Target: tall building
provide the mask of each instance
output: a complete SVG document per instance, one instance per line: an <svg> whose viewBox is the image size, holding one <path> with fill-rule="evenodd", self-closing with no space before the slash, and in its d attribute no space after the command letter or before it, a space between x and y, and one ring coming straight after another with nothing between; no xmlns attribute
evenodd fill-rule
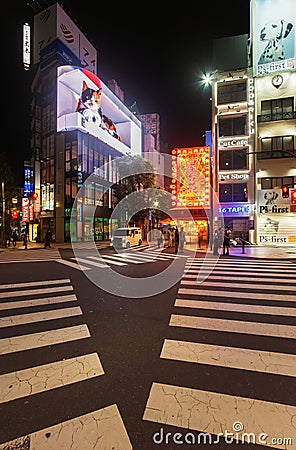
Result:
<svg viewBox="0 0 296 450"><path fill-rule="evenodd" d="M34 220L29 223L31 240L39 233L41 241L49 227L59 242L74 240L98 240L109 239L112 228L118 226L118 222L110 217L117 202L116 191L113 187L118 180L113 162L115 158L127 155L141 154L142 144L142 132L141 123L123 103L123 93L114 81L110 85L117 95L97 75L97 51L66 13L60 5L57 3L34 16L34 80L32 84L32 99L31 148L34 171L34 191L37 195L38 201L33 201L34 213ZM78 195L77 217L71 222L72 206ZM89 215L88 211L91 206L95 208L94 216ZM96 178L88 183L89 174L96 174Z"/></svg>
<svg viewBox="0 0 296 450"><path fill-rule="evenodd" d="M280 2L266 2L262 0L254 0L250 2L251 10L251 39L245 35L219 40L214 45L212 96L212 139L214 168L213 185L219 200L213 206L213 221L214 229L224 224L232 229L234 237L241 237L247 241L261 245L290 245L296 243L296 209L292 199L296 186L296 116L295 112L296 90L296 66L295 62L296 40L295 26L296 22L294 0L286 0L284 13L280 8Z"/></svg>

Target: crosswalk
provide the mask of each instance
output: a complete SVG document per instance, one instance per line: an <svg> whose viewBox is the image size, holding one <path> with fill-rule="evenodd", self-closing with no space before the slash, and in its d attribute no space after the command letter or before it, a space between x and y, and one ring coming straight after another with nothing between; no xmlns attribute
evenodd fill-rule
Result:
<svg viewBox="0 0 296 450"><path fill-rule="evenodd" d="M42 248L26 249L28 250L22 249L11 249L7 251L0 252L0 264L9 263L16 263L36 262L49 261L53 261L61 259L61 256L58 247L54 247L47 249Z"/></svg>
<svg viewBox="0 0 296 450"><path fill-rule="evenodd" d="M224 375L237 381L231 388L205 390L202 382L197 381L194 387L170 384L158 381L152 383L142 420L159 424L161 431L155 435L155 443L173 443L171 433L164 435L164 426L177 427L179 433L177 437L178 442L202 444L223 444L232 435L233 443L244 444L250 443L277 449L291 449L296 447L296 428L292 418L296 416L295 392L290 404L285 404L274 401L271 393L263 398L254 397L252 386L248 389L242 389L250 395L241 395L240 378L252 373L260 375L261 383L267 384L271 374L295 384L296 370L296 322L291 326L291 319L296 317L296 266L288 262L275 262L260 260L252 261L244 259L228 260L220 259L214 268L208 263L197 259L187 258L186 271L181 281L169 323L173 330L175 338L165 338L159 358L177 364L189 364L201 367L223 368L228 372ZM186 329L200 333L197 340L187 340L181 337ZM198 283L199 272L211 269L209 277L202 283ZM249 345L248 337L256 337L256 349ZM281 351L274 350L274 339L280 340ZM261 339L265 339L261 349ZM294 343L294 351L290 351Z"/></svg>
<svg viewBox="0 0 296 450"><path fill-rule="evenodd" d="M5 372L0 375L0 406L21 399L30 399L38 394L49 392L105 375L98 353L94 352L82 354L75 357L56 359L54 349L58 344L73 343L88 339L92 336L86 323L58 327L59 320L75 318L84 315L81 307L77 306L78 300L70 279L60 279L31 282L6 284L0 285L0 310L6 314L0 316L0 328L6 329L8 336L0 339L0 360L6 355L23 354L23 366L12 372ZM72 418L65 417L64 421L50 425L46 428L37 431L0 444L0 450L21 448L34 449L100 449L106 448L131 449L131 444L119 410L116 404L111 404ZM26 324L42 326L43 330L24 334L18 334L18 328ZM51 355L49 363L38 364L38 351L42 348L46 348L47 353ZM26 353L36 350L33 357L34 365L28 367ZM48 326L47 321L55 320L55 325ZM30 308L30 312L26 312L26 308ZM8 332L13 326L13 332ZM15 313L18 309L19 314Z"/></svg>
<svg viewBox="0 0 296 450"><path fill-rule="evenodd" d="M178 448L172 442L194 444L216 444L216 448L225 448L224 439L231 433L235 443L253 444L281 450L293 450L296 442L296 429L293 421L296 416L295 396L291 390L291 402L279 402L265 389L260 397L254 394L253 376L258 376L262 385L268 385L271 376L278 378L280 387L282 379L295 384L296 370L296 293L295 289L296 273L295 265L288 262L240 259L232 260L220 259L213 269L212 262L186 256L185 269L168 323L169 333L164 338L158 362L170 362L171 379L182 380L177 374L183 373L184 365L189 366L190 382L170 383L160 375L152 380L149 393L143 404L142 423L155 425L153 436L149 434L150 444L143 443L143 448L154 448L154 444L162 444L168 448ZM63 399L63 392L67 387L99 379L106 374L98 352L88 351L88 343L92 336L70 278L4 284L0 285L0 329L6 332L0 340L0 359L20 355L16 371L6 371L3 364L0 376L0 407L20 400L29 401L34 398L38 409L39 395L50 393ZM25 449L105 449L127 450L132 449L130 434L117 402L109 404L99 404L99 408L88 410L58 419L54 423L45 417L43 427L0 444L0 450ZM61 345L73 344L86 343L85 351L62 357L54 350ZM223 389L210 373L215 370L224 370L224 377L233 380L231 390L226 380ZM204 366L212 385L210 389L197 375ZM202 283L198 283L198 274L208 266L212 274ZM116 255L114 261L119 263L136 264L126 256L127 262ZM144 254L148 263L154 251L150 249ZM46 361L41 358L41 348L48 353ZM165 436L157 431L166 427L169 434ZM178 436L171 436L170 426L177 430ZM99 264L99 260L85 258L84 265L90 261ZM241 379L249 381L242 390ZM31 332L23 331L29 323Z"/></svg>
<svg viewBox="0 0 296 450"><path fill-rule="evenodd" d="M98 253L98 256L91 256L86 253L86 255L73 257L69 260L59 258L57 262L76 269L81 270L103 269L112 266L122 267L131 264L137 265L140 264L154 263L156 261L165 261L169 262L178 259L187 258L188 256L178 254L178 255L163 252L156 246L141 245L137 250L129 250L118 253L106 254Z"/></svg>

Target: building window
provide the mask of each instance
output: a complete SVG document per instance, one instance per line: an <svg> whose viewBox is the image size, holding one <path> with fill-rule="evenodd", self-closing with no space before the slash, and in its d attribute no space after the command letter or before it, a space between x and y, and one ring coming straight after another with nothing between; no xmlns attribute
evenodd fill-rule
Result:
<svg viewBox="0 0 296 450"><path fill-rule="evenodd" d="M294 139L292 135L290 136L282 136L274 137L262 138L261 143L261 150L258 154L258 159L286 158L292 157L296 154L294 144Z"/></svg>
<svg viewBox="0 0 296 450"><path fill-rule="evenodd" d="M244 149L234 150L220 150L219 153L219 170L243 170L248 168L247 157L247 150L245 147Z"/></svg>
<svg viewBox="0 0 296 450"><path fill-rule="evenodd" d="M224 118L219 118L219 137L235 136L242 135L247 135L247 118L246 114L241 116L235 116Z"/></svg>
<svg viewBox="0 0 296 450"><path fill-rule="evenodd" d="M235 102L240 102L247 101L247 84L246 80L236 83L218 84L217 99L217 104L219 105L223 104L227 104Z"/></svg>
<svg viewBox="0 0 296 450"><path fill-rule="evenodd" d="M289 98L284 98L262 101L261 104L261 116L259 116L259 122L265 122L278 120L293 119L294 115L294 101L293 97Z"/></svg>
<svg viewBox="0 0 296 450"><path fill-rule="evenodd" d="M219 202L222 203L230 203L243 202L247 202L248 198L247 191L247 184L245 183L241 183L227 184L221 183L219 186Z"/></svg>
<svg viewBox="0 0 296 450"><path fill-rule="evenodd" d="M262 178L261 181L261 189L265 190L268 189L280 188L285 185L291 187L289 188L294 188L294 177L292 176L290 177L280 177Z"/></svg>

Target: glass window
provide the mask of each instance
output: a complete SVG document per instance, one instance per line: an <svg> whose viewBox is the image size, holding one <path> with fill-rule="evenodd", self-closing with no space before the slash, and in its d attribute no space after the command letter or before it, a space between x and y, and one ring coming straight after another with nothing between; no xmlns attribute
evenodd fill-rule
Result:
<svg viewBox="0 0 296 450"><path fill-rule="evenodd" d="M246 202L248 199L247 188L247 184L245 183L239 183L227 184L221 183L219 186L219 200L221 203L242 202Z"/></svg>
<svg viewBox="0 0 296 450"><path fill-rule="evenodd" d="M246 86L247 86L246 80L244 80L239 82L233 83L222 84L218 84L217 99L217 103L218 105L222 104L226 104L236 102L247 101L247 90Z"/></svg>
<svg viewBox="0 0 296 450"><path fill-rule="evenodd" d="M246 135L247 133L247 117L248 116L244 115L243 116L239 116L224 118L219 118L219 137Z"/></svg>
<svg viewBox="0 0 296 450"><path fill-rule="evenodd" d="M261 152L257 155L258 159L279 158L283 158L292 157L295 155L294 140L293 136L277 136L269 138L262 138L261 143Z"/></svg>
<svg viewBox="0 0 296 450"><path fill-rule="evenodd" d="M240 149L238 150L220 150L219 153L219 170L239 170L246 169L248 168L247 159L247 149Z"/></svg>

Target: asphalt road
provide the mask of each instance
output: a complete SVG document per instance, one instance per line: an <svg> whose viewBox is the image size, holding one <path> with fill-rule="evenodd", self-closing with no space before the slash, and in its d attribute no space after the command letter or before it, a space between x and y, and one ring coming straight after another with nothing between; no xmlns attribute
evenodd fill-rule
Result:
<svg viewBox="0 0 296 450"><path fill-rule="evenodd" d="M272 448L296 448L295 424L291 425L291 416L296 413L295 353L296 325L295 266L289 262L221 259L202 285L197 285L196 278L202 259L201 255L193 260L190 255L168 255L163 260L160 253L154 261L136 263L135 255L125 255L112 260L126 265L112 265L113 272L108 275L108 269L91 265L91 259L79 262L85 271L80 270L71 250L64 249L60 261L1 264L0 358L1 364L0 387L1 396L0 411L0 449L26 448L55 449L130 449L141 450L187 448L266 448L266 444L249 447L238 442L226 443L225 431L234 432L234 422L242 423L245 431L255 433L258 440L259 430L277 439ZM132 278L154 282L154 277L161 273L169 288L155 295L138 297L132 298L116 273ZM90 272L95 272L98 280L115 279L110 289L118 290L118 295L106 291L89 279ZM196 442L200 431L209 432L208 443ZM113 257L113 250L103 250L100 256ZM93 422L98 428L80 426ZM292 438L294 443L284 443L283 438ZM172 263L176 265L172 273L168 270ZM8 446L7 441L21 438ZM218 442L218 433L224 433ZM43 447L33 446L34 441Z"/></svg>

